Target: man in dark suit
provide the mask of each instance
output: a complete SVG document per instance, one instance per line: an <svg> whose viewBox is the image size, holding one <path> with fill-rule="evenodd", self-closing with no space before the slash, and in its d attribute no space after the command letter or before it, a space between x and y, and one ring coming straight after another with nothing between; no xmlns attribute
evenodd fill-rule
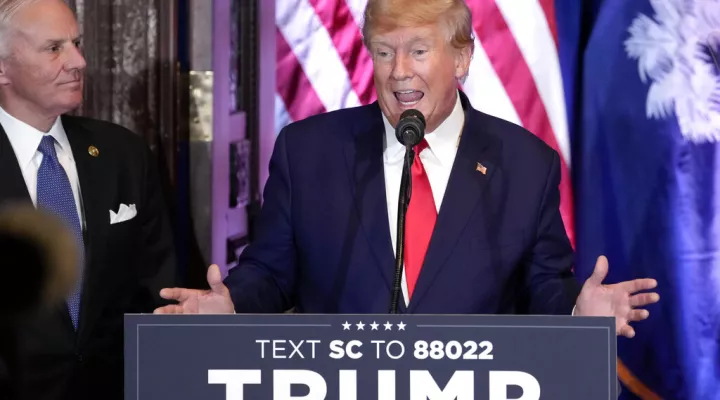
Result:
<svg viewBox="0 0 720 400"><path fill-rule="evenodd" d="M140 137L117 125L91 119L61 115L78 107L81 102L85 62L79 50L78 26L71 11L62 0L0 1L0 45L0 169L0 205L15 202L33 204L62 218L83 250L83 262L79 266L81 279L66 304L31 318L19 330L18 356L21 367L12 374L18 377L19 394L21 399L123 399L123 321L124 313L150 312L163 303L158 294L160 288L175 284L175 266L172 239L152 155ZM17 265L4 268L23 268Z"/></svg>
<svg viewBox="0 0 720 400"><path fill-rule="evenodd" d="M604 315L617 317L617 333L632 337L634 333L628 322L647 318L648 311L636 308L659 300L656 293L634 293L654 287L655 280L643 279L611 285L602 285L608 266L604 256L599 259L595 273L581 288L572 274L573 254L559 211L560 160L557 153L534 135L520 127L475 110L457 85L467 73L473 51L471 14L462 0L449 1L369 0L365 15L364 38L372 56L378 101L370 105L322 114L288 125L277 138L255 240L243 253L237 266L222 283L218 269L213 265L207 275L212 290L166 289L161 294L180 303L155 310L159 313L281 312L292 307L300 313L386 313L389 309L393 284L398 197L405 147L397 141L394 130L404 110L419 109L428 121L425 139L417 148L412 170L412 196L407 213L401 313L495 314L510 313Z"/></svg>

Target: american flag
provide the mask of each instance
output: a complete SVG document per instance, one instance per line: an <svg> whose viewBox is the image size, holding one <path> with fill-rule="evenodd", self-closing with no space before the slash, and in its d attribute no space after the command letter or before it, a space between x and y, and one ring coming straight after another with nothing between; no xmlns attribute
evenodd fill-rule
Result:
<svg viewBox="0 0 720 400"><path fill-rule="evenodd" d="M575 244L570 171L570 146L563 84L558 54L558 39L555 19L554 0L466 0L472 13L475 36L475 52L470 67L469 75L462 88L476 109L525 127L543 140L560 154L562 162L561 197L561 213L571 242ZM361 28L366 0L276 0L277 59L276 126L278 131L288 123L320 113L368 104L376 100L372 74L372 60L362 41Z"/></svg>

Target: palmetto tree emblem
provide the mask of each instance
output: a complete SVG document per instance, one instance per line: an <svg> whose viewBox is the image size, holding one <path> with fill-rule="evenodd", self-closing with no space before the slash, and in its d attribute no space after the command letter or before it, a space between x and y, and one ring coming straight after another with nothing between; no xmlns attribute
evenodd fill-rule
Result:
<svg viewBox="0 0 720 400"><path fill-rule="evenodd" d="M683 137L695 143L720 141L720 75L708 50L708 41L720 28L720 0L649 0L655 12L654 18L641 14L634 20L629 29L630 36L625 42L625 49L630 58L638 60L640 78L644 84L650 82L646 106L646 114L648 118L658 119L677 118Z"/></svg>

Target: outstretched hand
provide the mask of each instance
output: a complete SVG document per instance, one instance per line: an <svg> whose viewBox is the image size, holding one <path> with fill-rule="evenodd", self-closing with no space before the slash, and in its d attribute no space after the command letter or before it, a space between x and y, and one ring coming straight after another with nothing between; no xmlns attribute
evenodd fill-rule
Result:
<svg viewBox="0 0 720 400"><path fill-rule="evenodd" d="M597 262L593 273L584 284L577 301L575 315L586 316L614 316L616 320L616 334L631 338L635 336L635 331L629 324L633 322L643 320L649 317L649 311L639 308L659 301L659 294L654 292L650 293L636 293L642 291L652 289L657 286L657 281L653 279L639 279L608 285L602 284L608 273L608 262L606 257L600 256Z"/></svg>
<svg viewBox="0 0 720 400"><path fill-rule="evenodd" d="M209 267L207 274L207 280L211 290L200 290L180 288L165 288L160 291L160 296L165 299L170 300L176 300L178 304L169 305L157 308L154 312L156 314L230 314L234 313L234 306L231 299L229 290L222 282L222 276L219 267L214 264Z"/></svg>

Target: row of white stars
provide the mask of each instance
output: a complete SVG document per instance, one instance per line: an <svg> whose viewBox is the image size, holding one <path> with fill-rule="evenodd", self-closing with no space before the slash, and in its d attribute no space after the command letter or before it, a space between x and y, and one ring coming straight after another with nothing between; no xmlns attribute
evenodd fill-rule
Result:
<svg viewBox="0 0 720 400"><path fill-rule="evenodd" d="M356 324L352 324L346 321L343 325L343 330L350 330L352 325L355 325L357 328L357 330L364 330L365 324L361 322ZM374 322L371 324L366 324L370 326L370 330L377 330L381 324ZM392 330L393 324L387 322L381 325L387 330ZM405 330L406 324L401 322L397 324L398 330Z"/></svg>

